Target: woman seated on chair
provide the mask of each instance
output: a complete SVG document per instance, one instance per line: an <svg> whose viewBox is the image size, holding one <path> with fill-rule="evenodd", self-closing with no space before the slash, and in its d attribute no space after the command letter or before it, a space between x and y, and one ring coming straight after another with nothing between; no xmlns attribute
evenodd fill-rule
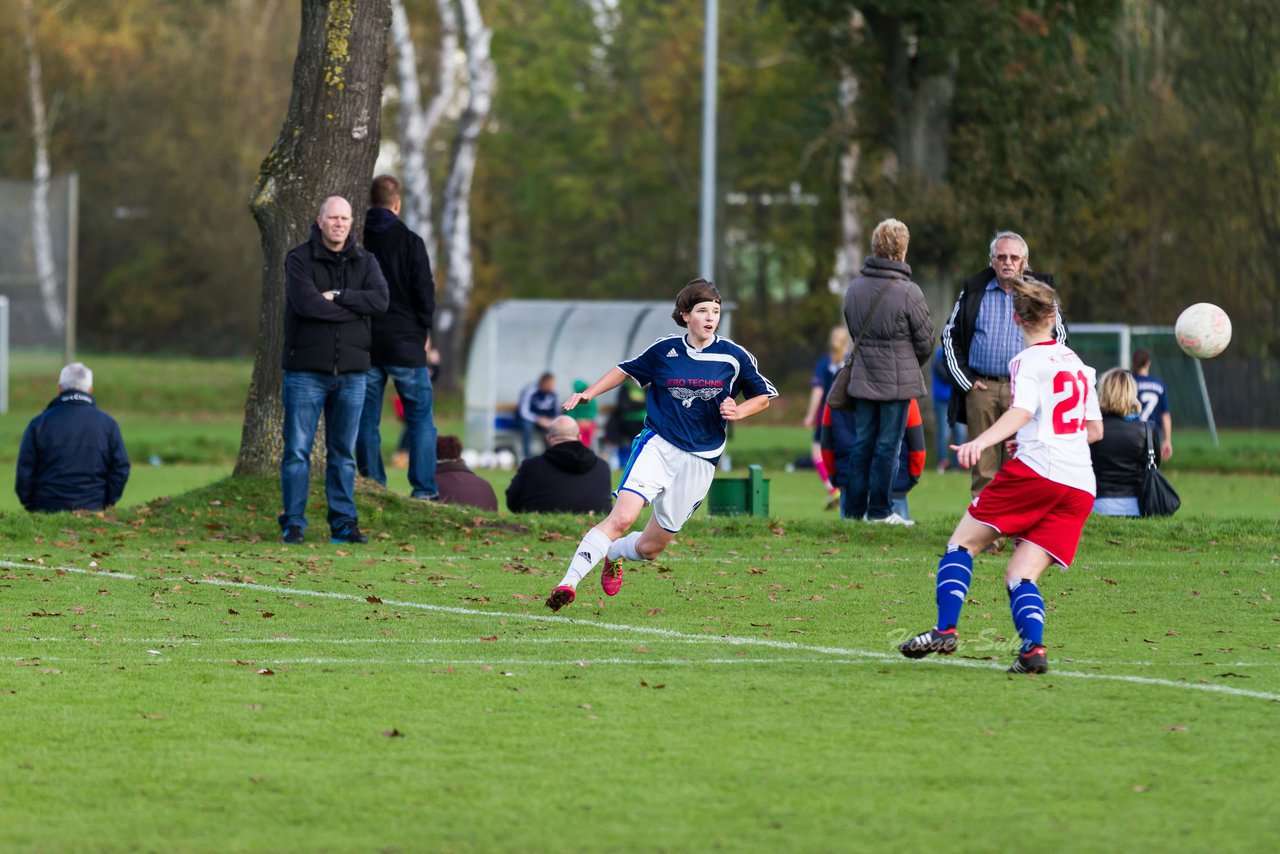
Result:
<svg viewBox="0 0 1280 854"><path fill-rule="evenodd" d="M1138 495L1147 463L1145 423L1139 420L1140 405L1137 396L1137 385L1131 372L1115 367L1104 374L1098 384L1099 405L1103 416L1103 439L1089 446L1097 484L1097 490L1093 511L1096 515L1139 517Z"/></svg>

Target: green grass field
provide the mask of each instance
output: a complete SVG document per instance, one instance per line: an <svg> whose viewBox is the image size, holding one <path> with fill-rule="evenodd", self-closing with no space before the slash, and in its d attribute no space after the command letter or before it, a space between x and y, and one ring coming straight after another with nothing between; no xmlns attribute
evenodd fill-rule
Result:
<svg viewBox="0 0 1280 854"><path fill-rule="evenodd" d="M1273 757L1280 746L1280 611L1276 608L1279 477L1172 468L1184 508L1170 520L1091 519L1075 567L1044 576L1051 672L1039 678L1004 674L1014 646L999 556L980 556L956 657L908 662L893 647L933 620L933 568L966 498L966 477L928 473L911 496L914 529L836 521L812 473L770 470L771 518L696 516L658 562L628 566L621 595L606 600L591 575L573 605L554 616L541 605L590 519L468 513L364 486L358 496L368 547L278 543L275 479L217 480L231 465L219 458L198 466L138 464L123 506L107 514L30 516L5 503L0 512L0 851L599 851L1091 850L1255 851L1280 836ZM802 429L767 424L734 437L735 462L778 459ZM200 422L224 433L234 412L208 413L153 435L185 453ZM1241 443L1276 451L1280 438L1252 433ZM140 419L146 407L123 397L114 409ZM323 498L313 494L312 532L323 530ZM0 418L0 430L21 429L30 411ZM490 473L500 492L510 474Z"/></svg>

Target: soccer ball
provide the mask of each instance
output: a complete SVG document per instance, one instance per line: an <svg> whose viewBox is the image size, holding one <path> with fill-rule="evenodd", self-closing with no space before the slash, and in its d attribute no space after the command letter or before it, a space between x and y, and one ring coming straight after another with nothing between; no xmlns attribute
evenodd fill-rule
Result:
<svg viewBox="0 0 1280 854"><path fill-rule="evenodd" d="M1175 334L1178 344L1184 352L1197 359L1209 359L1217 356L1229 345L1232 333L1232 324L1227 314L1218 306L1208 303L1197 303L1184 310L1176 321Z"/></svg>

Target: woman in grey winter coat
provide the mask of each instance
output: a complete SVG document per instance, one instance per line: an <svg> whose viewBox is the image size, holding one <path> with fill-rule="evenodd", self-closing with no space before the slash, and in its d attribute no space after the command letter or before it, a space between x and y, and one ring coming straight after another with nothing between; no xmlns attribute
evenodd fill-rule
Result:
<svg viewBox="0 0 1280 854"><path fill-rule="evenodd" d="M929 362L933 352L934 331L922 291L911 279L911 268L905 263L910 231L897 219L887 219L876 226L871 238L872 254L845 294L844 316L855 345L848 390L854 401L853 417L856 436L846 469L848 473L842 500L843 517L895 524L912 524L891 511L891 493L910 400L928 394L921 367Z"/></svg>

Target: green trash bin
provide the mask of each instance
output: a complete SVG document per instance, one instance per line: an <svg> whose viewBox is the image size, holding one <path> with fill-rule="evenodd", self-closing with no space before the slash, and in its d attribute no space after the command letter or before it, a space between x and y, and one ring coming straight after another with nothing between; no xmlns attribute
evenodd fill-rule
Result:
<svg viewBox="0 0 1280 854"><path fill-rule="evenodd" d="M712 481L707 498L708 515L715 516L749 515L754 516L769 516L769 481L763 477L762 466L752 464L748 469L748 478L719 478Z"/></svg>

